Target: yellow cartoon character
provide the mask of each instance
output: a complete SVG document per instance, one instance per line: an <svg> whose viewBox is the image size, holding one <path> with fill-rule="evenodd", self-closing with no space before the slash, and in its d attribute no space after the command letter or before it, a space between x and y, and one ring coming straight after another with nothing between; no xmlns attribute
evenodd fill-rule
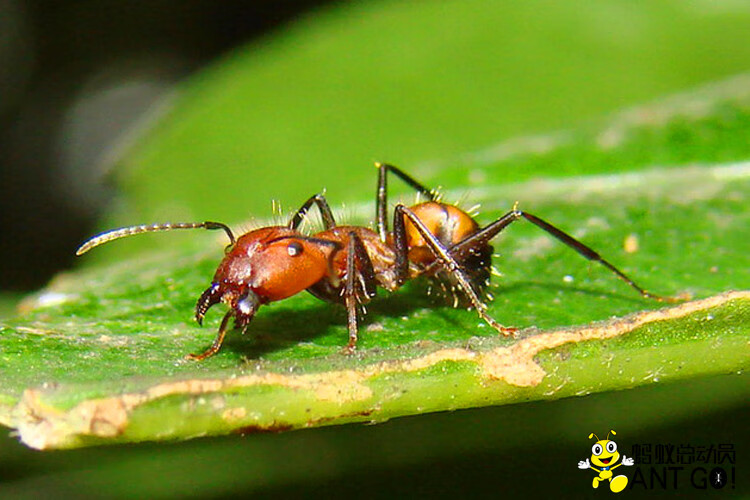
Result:
<svg viewBox="0 0 750 500"><path fill-rule="evenodd" d="M594 478L592 484L593 488L598 488L600 482L606 480L610 482L610 487L611 491L617 493L625 489L629 479L624 475L619 475L613 478L613 470L622 465L631 466L634 464L634 460L623 455L620 463L614 465L620 457L620 453L617 450L617 444L613 441L609 440L609 434L616 435L615 431L611 430L606 439L601 440L593 433L589 435L589 439L596 437L597 441L592 447L591 461L587 459L578 463L578 469L591 469L598 472L598 476ZM594 465L590 465L592 461Z"/></svg>

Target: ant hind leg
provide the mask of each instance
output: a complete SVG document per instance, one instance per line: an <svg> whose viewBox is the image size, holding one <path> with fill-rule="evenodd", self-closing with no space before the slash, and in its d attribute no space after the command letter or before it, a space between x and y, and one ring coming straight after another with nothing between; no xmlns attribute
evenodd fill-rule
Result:
<svg viewBox="0 0 750 500"><path fill-rule="evenodd" d="M420 194L426 197L431 201L435 201L438 196L437 192L433 189L429 189L397 167L389 164L377 162L375 165L378 169L378 179L376 205L376 220L377 230L379 237L382 242L386 241L388 229L387 202L387 173L390 171L415 190Z"/></svg>
<svg viewBox="0 0 750 500"><path fill-rule="evenodd" d="M405 280L408 269L408 261L404 221L406 216L424 239L435 256L443 266L455 279L457 284L467 297L471 304L483 320L499 332L505 335L511 335L517 332L516 328L503 326L487 313L487 307L481 300L472 286L467 276L453 256L451 251L440 242L414 213L403 205L397 205L394 214L394 235L396 250L396 258L397 276L400 284Z"/></svg>
<svg viewBox="0 0 750 500"><path fill-rule="evenodd" d="M460 255L469 251L477 246L488 242L512 223L522 218L526 219L587 259L598 262L608 269L620 279L640 293L643 297L662 302L680 302L679 298L661 296L650 293L636 283L624 273L591 248L558 228L534 215L515 208L489 225L450 247L450 255Z"/></svg>

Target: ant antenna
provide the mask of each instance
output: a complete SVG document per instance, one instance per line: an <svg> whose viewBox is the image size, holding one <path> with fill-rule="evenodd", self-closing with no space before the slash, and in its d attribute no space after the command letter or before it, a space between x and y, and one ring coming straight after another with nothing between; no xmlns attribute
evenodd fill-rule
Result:
<svg viewBox="0 0 750 500"><path fill-rule="evenodd" d="M599 441L599 440L598 436L594 433L591 433L588 437L590 440L592 437L596 437L596 440Z"/></svg>
<svg viewBox="0 0 750 500"><path fill-rule="evenodd" d="M221 229L225 231L230 241L230 245L234 244L236 240L230 228L223 223L207 221L200 223L170 223L132 226L115 229L100 234L91 238L81 245L76 252L76 255L81 255L96 247L113 240L147 232L156 232L169 231L179 229L189 229L204 228L208 230L212 230Z"/></svg>

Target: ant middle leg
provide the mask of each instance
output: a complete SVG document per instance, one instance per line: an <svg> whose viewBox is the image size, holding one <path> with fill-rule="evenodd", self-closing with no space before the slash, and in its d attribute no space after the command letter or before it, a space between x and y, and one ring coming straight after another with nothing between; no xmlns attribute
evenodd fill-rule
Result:
<svg viewBox="0 0 750 500"><path fill-rule="evenodd" d="M225 338L228 328L228 323L234 312L230 310L225 315L222 320L221 324L216 337L212 345L200 354L189 354L185 356L185 359L199 361L201 361L216 354L220 349Z"/></svg>
<svg viewBox="0 0 750 500"><path fill-rule="evenodd" d="M407 217L420 234L441 265L450 273L466 296L471 304L483 320L499 332L505 335L510 335L516 332L516 328L503 326L488 314L486 305L481 300L472 286L465 272L453 256L452 251L440 242L437 238L412 211L403 205L397 205L394 212L394 245L396 249L396 272L398 285L403 284L408 277L408 247L406 243L406 232L404 219Z"/></svg>
<svg viewBox="0 0 750 500"><path fill-rule="evenodd" d="M624 273L591 248L553 225L534 215L514 208L494 222L450 247L449 251L452 256L460 256L481 245L486 244L512 223L522 218L537 226L587 259L598 262L608 269L620 279L636 290L644 297L661 302L678 302L679 299L672 297L665 297L650 293L636 283Z"/></svg>
<svg viewBox="0 0 750 500"><path fill-rule="evenodd" d="M357 307L358 303L368 301L376 295L376 283L374 270L372 262L360 237L354 232L350 232L347 247L346 277L343 291L347 312L349 339L346 350L350 354L354 352L358 338Z"/></svg>

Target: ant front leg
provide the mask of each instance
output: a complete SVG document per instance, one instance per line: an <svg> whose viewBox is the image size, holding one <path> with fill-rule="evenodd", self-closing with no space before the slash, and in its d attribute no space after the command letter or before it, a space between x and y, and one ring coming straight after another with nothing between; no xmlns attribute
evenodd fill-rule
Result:
<svg viewBox="0 0 750 500"><path fill-rule="evenodd" d="M297 211L292 217L288 224L288 228L296 230L302 222L310 207L314 204L318 207L325 229L330 229L336 226L336 223L330 207L324 195L320 194L316 194L309 198Z"/></svg>
<svg viewBox="0 0 750 500"><path fill-rule="evenodd" d="M438 196L436 191L426 187L398 168L392 165L379 162L375 164L378 169L378 178L377 193L376 210L377 230L379 237L382 242L386 241L388 229L387 212L387 173L390 171L411 187L415 189L418 193L425 196L431 201L435 201Z"/></svg>
<svg viewBox="0 0 750 500"><path fill-rule="evenodd" d="M350 232L347 247L346 274L345 285L343 291L347 311L349 339L346 350L350 354L354 352L358 336L357 311L357 303L364 301L368 301L376 295L376 284L373 264L360 237L354 232Z"/></svg>
<svg viewBox="0 0 750 500"><path fill-rule="evenodd" d="M185 359L199 361L201 361L216 354L221 348L227 332L229 320L233 314L233 311L229 310L225 315L222 320L219 330L215 339L211 346L202 353L200 354L189 354L185 356Z"/></svg>
<svg viewBox="0 0 750 500"><path fill-rule="evenodd" d="M637 291L644 297L662 302L678 302L679 299L672 297L664 297L650 293L638 285L628 276L602 257L598 252L549 223L532 214L518 210L514 208L494 222L461 241L451 246L449 250L451 255L462 255L478 245L486 244L512 223L523 218L537 226L587 259L598 262L615 274L615 275Z"/></svg>
<svg viewBox="0 0 750 500"><path fill-rule="evenodd" d="M452 251L443 245L414 213L403 205L397 205L394 212L394 244L396 248L396 272L398 285L403 284L408 277L408 247L406 243L405 217L407 217L421 235L436 258L442 265L454 278L459 286L466 295L480 317L499 332L505 335L510 335L516 332L516 328L503 326L487 314L486 306L477 295L465 273L452 255Z"/></svg>

